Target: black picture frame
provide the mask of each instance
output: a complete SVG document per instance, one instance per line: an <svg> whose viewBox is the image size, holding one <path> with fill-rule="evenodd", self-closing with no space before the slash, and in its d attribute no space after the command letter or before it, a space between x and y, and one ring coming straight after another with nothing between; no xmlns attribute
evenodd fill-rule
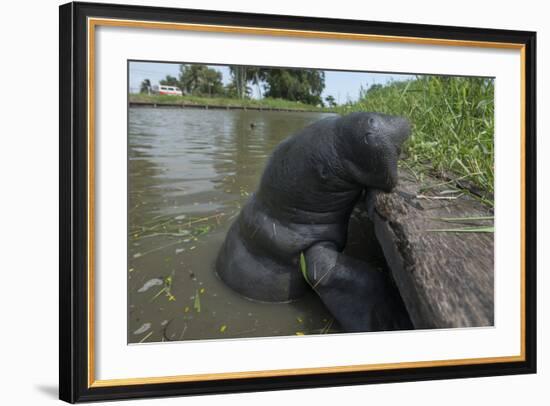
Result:
<svg viewBox="0 0 550 406"><path fill-rule="evenodd" d="M60 212L59 292L60 340L59 345L60 361L60 399L71 403L75 402L184 395L272 390L473 377L536 373L536 36L535 32L333 19L135 6L85 3L68 3L60 7L60 29L59 38L60 60L60 102L59 109L60 137ZM464 364L331 373L313 373L283 376L235 378L196 381L149 383L109 386L95 386L90 384L88 342L89 338L89 290L87 274L88 260L88 220L87 213L90 197L88 193L87 154L88 99L87 88L88 61L87 48L88 28L87 21L88 17L263 28L359 34L400 37L516 44L523 48L524 56L524 212L524 304L524 356L522 360L510 362Z"/></svg>

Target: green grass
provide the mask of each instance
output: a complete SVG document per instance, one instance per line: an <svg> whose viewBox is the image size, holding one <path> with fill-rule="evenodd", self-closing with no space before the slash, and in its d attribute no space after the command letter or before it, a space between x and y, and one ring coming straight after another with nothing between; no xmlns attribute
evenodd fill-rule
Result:
<svg viewBox="0 0 550 406"><path fill-rule="evenodd" d="M453 177L466 179L492 195L494 190L494 85L491 79L427 76L420 76L413 80L402 82L394 82L368 92L363 99L355 103L337 108L337 112L344 114L355 111L374 111L405 116L409 118L413 125L412 136L405 146L406 158L405 165L420 171L427 170L436 174L451 173Z"/></svg>
<svg viewBox="0 0 550 406"><path fill-rule="evenodd" d="M249 107L263 108L282 109L294 110L317 111L333 111L329 109L318 107L298 102L281 99L267 98L258 100L252 99L243 99L220 97L207 97L186 95L184 96L160 95L134 94L130 94L129 97L130 102L138 102L164 104L180 104L197 105L218 106Z"/></svg>

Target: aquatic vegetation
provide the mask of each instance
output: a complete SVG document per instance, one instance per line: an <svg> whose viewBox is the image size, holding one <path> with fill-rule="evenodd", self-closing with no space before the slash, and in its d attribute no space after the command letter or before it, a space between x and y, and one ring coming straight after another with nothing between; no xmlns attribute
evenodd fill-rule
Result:
<svg viewBox="0 0 550 406"><path fill-rule="evenodd" d="M198 290L196 290L194 298L194 304L193 306L196 312L199 313L201 312L201 302Z"/></svg>
<svg viewBox="0 0 550 406"><path fill-rule="evenodd" d="M211 226L207 224L208 225L202 225L196 226L193 230L193 234L197 236L200 236L206 234L211 230Z"/></svg>
<svg viewBox="0 0 550 406"><path fill-rule="evenodd" d="M153 237L165 236L170 237L185 237L189 236L195 239L212 231L216 225L221 225L220 219L227 215L223 211L209 216L194 218L190 218L184 222L182 221L187 219L187 215L169 216L157 219L156 222L135 226L130 230L129 235L134 242ZM152 251L144 253L137 253L132 257L138 258ZM188 242L187 239L183 239L182 242ZM162 249L167 246L157 248Z"/></svg>
<svg viewBox="0 0 550 406"><path fill-rule="evenodd" d="M168 301L174 301L176 300L175 296L171 293L172 283L172 275L169 276L164 278L164 286L155 296L151 298L150 302L154 301L156 299L163 293L165 293L165 295L168 299Z"/></svg>

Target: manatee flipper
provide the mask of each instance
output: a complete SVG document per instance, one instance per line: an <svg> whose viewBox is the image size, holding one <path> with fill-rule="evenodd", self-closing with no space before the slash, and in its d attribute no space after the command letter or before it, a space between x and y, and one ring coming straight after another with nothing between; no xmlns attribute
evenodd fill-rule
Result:
<svg viewBox="0 0 550 406"><path fill-rule="evenodd" d="M386 272L372 267L367 263L345 255L339 252L334 244L327 242L320 242L310 247L304 254L306 262L306 270L309 283L336 319L345 330L351 332L381 331L394 330L412 329L413 327L402 300L395 286Z"/></svg>

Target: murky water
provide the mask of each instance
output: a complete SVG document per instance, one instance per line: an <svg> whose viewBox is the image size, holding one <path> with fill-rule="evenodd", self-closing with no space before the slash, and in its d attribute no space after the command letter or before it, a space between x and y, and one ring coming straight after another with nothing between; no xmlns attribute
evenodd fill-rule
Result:
<svg viewBox="0 0 550 406"><path fill-rule="evenodd" d="M267 157L274 147L289 134L327 115L320 113L297 113L214 110L131 108L129 112L128 219L128 343L326 333L339 331L336 322L313 293L291 304L269 304L253 302L242 297L224 285L214 272L214 262L227 230L248 197L256 188ZM350 245L359 243L352 238Z"/></svg>

